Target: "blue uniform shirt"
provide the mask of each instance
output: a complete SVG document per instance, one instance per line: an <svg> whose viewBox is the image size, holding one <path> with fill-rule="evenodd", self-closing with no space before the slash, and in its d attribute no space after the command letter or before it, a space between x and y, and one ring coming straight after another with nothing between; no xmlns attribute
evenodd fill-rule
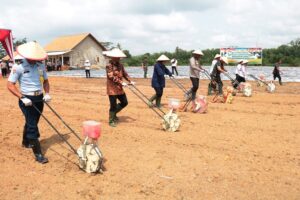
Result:
<svg viewBox="0 0 300 200"><path fill-rule="evenodd" d="M24 94L31 92L39 91L43 91L43 87L41 82L40 79L40 73L44 80L48 80L48 77L45 69L45 65L39 62L36 62L38 63L32 65L28 63L26 59L23 59L21 64L13 66L12 70L8 79L9 82L15 83L19 81L21 93Z"/></svg>
<svg viewBox="0 0 300 200"><path fill-rule="evenodd" d="M154 66L153 74L152 79L152 87L155 88L164 88L165 86L165 79L164 75L167 74L167 75L172 76L172 74L165 66L165 65L159 62L157 62Z"/></svg>

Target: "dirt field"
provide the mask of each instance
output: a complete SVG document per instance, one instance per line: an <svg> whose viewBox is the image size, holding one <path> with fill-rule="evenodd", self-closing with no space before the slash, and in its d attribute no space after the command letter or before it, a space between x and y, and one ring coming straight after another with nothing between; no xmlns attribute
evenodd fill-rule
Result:
<svg viewBox="0 0 300 200"><path fill-rule="evenodd" d="M106 160L104 174L92 175L80 171L77 166L77 158L46 123L42 118L39 124L42 148L49 160L48 164L42 165L35 162L31 150L20 147L24 120L15 97L6 90L6 80L0 78L0 100L1 104L0 119L0 199L98 199L206 199L300 199L300 83L287 83L280 87L276 82L277 89L274 94L267 93L264 88L259 88L253 83L253 96L249 98L238 95L232 104L209 103L208 114L196 114L188 112L179 112L182 124L179 132L174 133L161 131L160 119L130 91L126 88L129 104L119 115L120 122L117 128L108 127L108 98L106 94L106 79L50 78L52 100L51 104L75 130L81 134L82 122L86 120L96 120L102 122L102 134L99 143ZM172 82L168 81L162 101L167 112L167 97L183 97L182 92ZM137 85L148 97L155 92L150 86L150 80L136 79ZM46 107L44 113L59 128L63 128ZM205 94L208 82L201 80L199 94ZM75 137L71 136L67 140L76 147L80 147ZM186 87L190 86L190 80L180 80Z"/></svg>

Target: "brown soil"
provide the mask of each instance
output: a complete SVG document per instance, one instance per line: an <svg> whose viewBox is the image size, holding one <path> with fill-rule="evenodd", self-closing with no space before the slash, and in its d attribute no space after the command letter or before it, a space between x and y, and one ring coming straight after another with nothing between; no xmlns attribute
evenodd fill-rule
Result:
<svg viewBox="0 0 300 200"><path fill-rule="evenodd" d="M50 77L52 100L51 104L55 109L75 130L81 134L82 122L90 119L102 122L102 135L99 141L100 147L106 159L105 166L107 170L103 174L91 175L79 170L77 166L77 158L42 118L39 124L43 149L50 162L44 166L35 162L31 150L21 147L21 138L24 119L18 106L16 98L6 90L6 79L0 79L1 118L0 123L0 199L283 199L300 199L300 83L286 83L282 86L277 86L275 94L267 93L264 88L257 88L253 82L253 96L249 98L238 94L232 104L210 103L206 114L197 114L186 112L179 112L182 123L180 131L175 133L161 131L160 118L130 91L126 88L129 104L119 115L120 122L117 128L108 127L108 111L109 107L105 79L63 78ZM167 112L167 97L183 98L182 91L168 80L162 101ZM136 79L137 85L148 97L154 93L149 80ZM44 113L63 133L67 132L46 107ZM201 80L199 94L205 94L208 82ZM74 136L69 136L67 140L78 148L79 144ZM181 80L186 87L190 87L190 80ZM225 81L225 86L230 83Z"/></svg>

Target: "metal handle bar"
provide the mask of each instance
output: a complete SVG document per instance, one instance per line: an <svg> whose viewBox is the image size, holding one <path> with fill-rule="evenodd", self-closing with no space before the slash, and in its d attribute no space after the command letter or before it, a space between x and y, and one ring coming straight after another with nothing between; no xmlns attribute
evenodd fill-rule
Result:
<svg viewBox="0 0 300 200"><path fill-rule="evenodd" d="M143 98L141 97L139 93L141 92L135 92L138 91L140 91L134 86L132 85L127 87L141 100L147 105L148 105L147 101ZM157 110L152 107L150 107L157 115L167 123L168 123L164 118L162 114L157 111ZM165 115L165 114L162 110L158 108L161 112ZM147 98L143 95L147 100L149 98ZM136 89L136 90L137 91L133 90Z"/></svg>
<svg viewBox="0 0 300 200"><path fill-rule="evenodd" d="M32 103L32 105L39 113L46 121L52 128L61 138L61 139L65 141L70 148L71 148L73 152L77 155L77 151L75 149L63 136L54 126L44 115L45 114L41 114L43 113L38 109L34 103Z"/></svg>
<svg viewBox="0 0 300 200"><path fill-rule="evenodd" d="M173 79L171 76L170 79L183 91L186 95L188 92L188 90L178 81L173 77Z"/></svg>
<svg viewBox="0 0 300 200"><path fill-rule="evenodd" d="M224 72L226 73L222 73L233 82L234 82L234 79L228 74L230 73Z"/></svg>
<svg viewBox="0 0 300 200"><path fill-rule="evenodd" d="M65 122L62 118L49 104L50 103L45 102L45 103L49 108L62 122L74 135L78 138L81 143L82 141L78 134L76 134L74 130Z"/></svg>
<svg viewBox="0 0 300 200"><path fill-rule="evenodd" d="M253 75L251 74L248 75L257 81L261 82L266 85L268 85L268 83L264 82L266 81L261 80Z"/></svg>
<svg viewBox="0 0 300 200"><path fill-rule="evenodd" d="M129 84L129 88L131 85L137 92L138 90L138 94L139 93L146 99L150 102L150 100L142 91L138 89L135 85L131 84L130 86ZM161 109L157 107L156 107L161 113L165 115L166 113ZM147 105L147 102L146 103Z"/></svg>
<svg viewBox="0 0 300 200"><path fill-rule="evenodd" d="M212 79L209 73L206 69L203 69L203 73L206 75L209 80L213 80Z"/></svg>

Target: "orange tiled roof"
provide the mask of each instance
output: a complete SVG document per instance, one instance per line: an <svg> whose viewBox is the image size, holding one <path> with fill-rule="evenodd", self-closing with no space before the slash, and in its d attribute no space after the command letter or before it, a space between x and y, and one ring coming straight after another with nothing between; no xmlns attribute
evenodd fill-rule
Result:
<svg viewBox="0 0 300 200"><path fill-rule="evenodd" d="M85 33L81 34L64 36L59 37L55 39L44 47L47 52L56 51L66 51L71 50L75 47L82 41L87 37L90 35L101 47L105 49L90 33Z"/></svg>

